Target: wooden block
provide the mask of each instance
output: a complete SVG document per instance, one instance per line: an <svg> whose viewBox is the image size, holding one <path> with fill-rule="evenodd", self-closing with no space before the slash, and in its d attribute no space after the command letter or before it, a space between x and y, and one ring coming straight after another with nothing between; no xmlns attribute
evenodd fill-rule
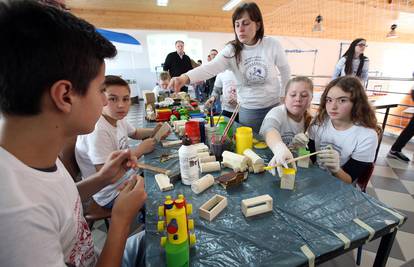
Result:
<svg viewBox="0 0 414 267"><path fill-rule="evenodd" d="M144 103L149 104L155 103L156 102L156 98L154 92L150 91L143 91Z"/></svg>
<svg viewBox="0 0 414 267"><path fill-rule="evenodd" d="M212 156L211 156L199 158L199 164L203 163L212 162L216 161L216 159L214 155Z"/></svg>
<svg viewBox="0 0 414 267"><path fill-rule="evenodd" d="M191 184L191 188L194 193L198 194L202 192L214 184L214 177L210 174L208 174L195 181Z"/></svg>
<svg viewBox="0 0 414 267"><path fill-rule="evenodd" d="M233 169L233 171L242 172L248 170L248 159L246 156L237 154L229 151L223 151L222 155L223 159L223 165L225 166Z"/></svg>
<svg viewBox="0 0 414 267"><path fill-rule="evenodd" d="M216 194L216 195L202 205L199 209L199 213L200 217L207 220L211 222L217 215L223 211L223 210L227 205L227 198L223 196L219 195Z"/></svg>
<svg viewBox="0 0 414 267"><path fill-rule="evenodd" d="M221 170L221 166L219 162L217 161L213 162L209 162L200 164L200 169L201 173L204 173L217 171Z"/></svg>
<svg viewBox="0 0 414 267"><path fill-rule="evenodd" d="M296 170L292 168L282 168L282 174L280 188L283 189L287 189L292 190L294 189L295 181Z"/></svg>
<svg viewBox="0 0 414 267"><path fill-rule="evenodd" d="M195 144L192 146L196 147L197 151L197 153L208 152L209 152L209 147L203 143L199 143Z"/></svg>
<svg viewBox="0 0 414 267"><path fill-rule="evenodd" d="M264 213L269 212L273 210L273 200L270 195L266 194L267 195L263 195L256 197L242 200L241 202L241 206L242 212L243 213L245 217L249 217Z"/></svg>
<svg viewBox="0 0 414 267"><path fill-rule="evenodd" d="M170 125L166 122L164 122L160 129L155 133L154 138L157 142L160 142L161 138L168 133L171 129Z"/></svg>
<svg viewBox="0 0 414 267"><path fill-rule="evenodd" d="M309 164L310 158L308 157L304 158L303 158L297 161L297 166L303 168L308 168L309 166ZM310 151L305 148L302 147L298 149L298 156L304 156L310 154Z"/></svg>
<svg viewBox="0 0 414 267"><path fill-rule="evenodd" d="M252 168L253 168L253 172L255 173L259 173L264 172L264 164L254 164Z"/></svg>
<svg viewBox="0 0 414 267"><path fill-rule="evenodd" d="M162 146L166 148L174 146L182 145L182 140L171 140L173 141L162 140L161 143Z"/></svg>
<svg viewBox="0 0 414 267"><path fill-rule="evenodd" d="M231 187L242 184L243 181L247 179L248 174L246 171L245 173L241 172L231 172L220 176L216 179L220 184L221 185L226 189L230 187Z"/></svg>
<svg viewBox="0 0 414 267"><path fill-rule="evenodd" d="M168 176L164 174L156 174L155 177L157 183L161 191L165 191L172 190L174 186L170 183L170 180Z"/></svg>
<svg viewBox="0 0 414 267"><path fill-rule="evenodd" d="M197 153L198 158L201 159L199 158L209 157L210 156L209 152L200 152L202 153Z"/></svg>
<svg viewBox="0 0 414 267"><path fill-rule="evenodd" d="M170 170L161 168L159 167L154 166L140 162L137 162L137 167L142 169L151 171L157 173L161 173L167 175L168 175L172 172Z"/></svg>
<svg viewBox="0 0 414 267"><path fill-rule="evenodd" d="M263 164L264 164L264 160L256 154L253 150L249 149L245 149L243 153L250 161L252 165Z"/></svg>

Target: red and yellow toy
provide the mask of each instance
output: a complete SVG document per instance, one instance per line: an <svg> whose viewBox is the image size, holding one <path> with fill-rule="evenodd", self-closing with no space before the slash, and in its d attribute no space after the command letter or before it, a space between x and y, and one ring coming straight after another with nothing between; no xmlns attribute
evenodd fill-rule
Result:
<svg viewBox="0 0 414 267"><path fill-rule="evenodd" d="M158 211L159 219L157 227L159 232L162 232L166 230L166 237L161 237L161 246L165 247L167 267L189 266L189 247L196 244L196 238L194 233L190 233L190 231L194 231L194 222L192 219L188 219L188 215L192 214L192 204L187 204L184 197L181 193L176 200L172 200L171 196L166 196L166 199L163 205L159 207Z"/></svg>

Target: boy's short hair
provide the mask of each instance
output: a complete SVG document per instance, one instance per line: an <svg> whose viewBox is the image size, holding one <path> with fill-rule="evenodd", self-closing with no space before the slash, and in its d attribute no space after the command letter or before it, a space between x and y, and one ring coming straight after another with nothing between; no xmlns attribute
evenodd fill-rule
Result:
<svg viewBox="0 0 414 267"><path fill-rule="evenodd" d="M67 80L71 82L74 91L80 95L85 95L92 80L96 78L105 58L113 58L116 54L116 48L96 31L95 27L87 22L69 13L49 5L44 5L34 1L0 1L0 32L4 41L0 42L0 50L2 54L0 58L0 112L12 115L35 115L41 112L41 100L43 95L56 82L60 80Z"/></svg>
<svg viewBox="0 0 414 267"><path fill-rule="evenodd" d="M159 77L159 78L161 81L170 80L171 78L170 74L166 71L162 71L164 72L160 72Z"/></svg>
<svg viewBox="0 0 414 267"><path fill-rule="evenodd" d="M105 89L109 86L113 85L124 86L128 89L129 93L131 92L129 85L125 80L118 76L114 75L107 75L106 77L105 75L104 90L105 91L107 90Z"/></svg>

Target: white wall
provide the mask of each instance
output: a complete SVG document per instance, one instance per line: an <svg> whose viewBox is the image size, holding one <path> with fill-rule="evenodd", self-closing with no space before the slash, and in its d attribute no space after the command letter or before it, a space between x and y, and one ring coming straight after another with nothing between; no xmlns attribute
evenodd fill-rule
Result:
<svg viewBox="0 0 414 267"><path fill-rule="evenodd" d="M119 55L116 59L107 62L107 74L122 74L124 78L135 80L137 81L137 88L144 90L152 89L156 83L156 75L153 63L151 68L151 59L157 59L155 64L160 66L168 52L175 51L174 43L176 39L182 39L186 43L185 50L188 55L195 60L201 59L206 63L206 58L211 48L222 49L226 43L234 38L234 34L226 33L196 32L168 31L113 29L116 31L127 33L134 37L142 43L142 52L138 53L132 53L123 51L119 51ZM414 53L414 44L398 43L387 43L371 42L367 41L368 46L365 51L365 55L369 57L370 61L370 72L377 71L387 77L396 77L411 78L414 70L414 63L411 57ZM290 37L282 36L273 36L279 39L285 49L312 50L318 50L315 62L314 75L331 75L339 56L340 46L341 42L349 43L351 40L340 40L309 38ZM314 53L288 53L288 58L293 74L298 74L311 75L314 63ZM153 42L155 35L166 37L158 43ZM149 46L158 48L150 56ZM152 40L150 45L147 40ZM401 89L395 88L401 91L406 89Z"/></svg>

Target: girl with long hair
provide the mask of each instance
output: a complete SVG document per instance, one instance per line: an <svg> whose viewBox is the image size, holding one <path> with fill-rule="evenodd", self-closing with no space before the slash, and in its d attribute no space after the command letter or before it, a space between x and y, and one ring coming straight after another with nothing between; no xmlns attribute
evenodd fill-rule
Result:
<svg viewBox="0 0 414 267"><path fill-rule="evenodd" d="M368 77L369 63L368 58L364 54L365 48L367 47L366 40L362 38L357 38L351 43L348 49L337 63L332 79L334 79L341 76L350 75L356 76L362 80L364 86L366 85Z"/></svg>
<svg viewBox="0 0 414 267"><path fill-rule="evenodd" d="M271 109L264 119L259 133L265 138L267 144L272 151L274 155L268 166L273 166L277 164L282 164L286 166L286 160L294 158L288 147L295 147L306 146L309 140L304 133L309 125L312 118L308 111L312 100L313 90L313 82L307 77L300 76L290 79L286 87L286 93L283 105L278 106ZM281 169L278 168L279 175L281 175ZM275 175L274 168L270 172Z"/></svg>
<svg viewBox="0 0 414 267"><path fill-rule="evenodd" d="M241 107L239 113L239 119L240 123L246 126L252 127L255 132L259 131L262 122L268 111L279 104L284 95L284 89L290 77L290 68L283 48L277 40L271 37L264 36L264 27L262 15L258 6L253 3L243 3L235 10L232 17L233 27L235 34L235 39L227 44L225 48L210 62L171 80L170 85L178 91L184 84L192 83L210 78L227 69L231 70L234 73L237 80L237 94ZM278 72L280 72L281 78L281 82L279 81Z"/></svg>
<svg viewBox="0 0 414 267"><path fill-rule="evenodd" d="M322 150L317 158L317 162L320 167L329 170L333 175L347 183L351 183L361 176L374 161L376 148L378 143L377 125L377 121L374 110L369 102L363 86L358 78L350 76L344 76L331 81L327 86L321 97L318 113L309 130L309 147L312 152ZM331 149L326 149L329 145Z"/></svg>

